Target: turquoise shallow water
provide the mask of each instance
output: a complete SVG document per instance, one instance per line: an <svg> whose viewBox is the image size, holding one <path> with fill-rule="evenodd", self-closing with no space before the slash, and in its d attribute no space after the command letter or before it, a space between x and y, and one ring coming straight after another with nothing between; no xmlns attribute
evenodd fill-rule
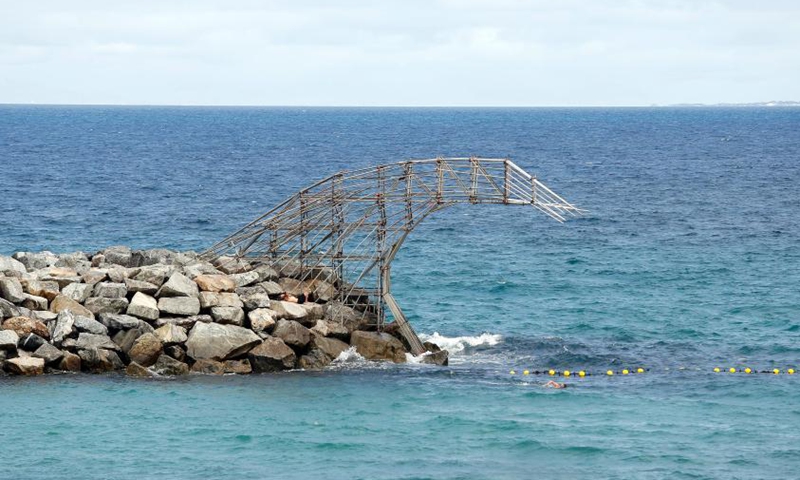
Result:
<svg viewBox="0 0 800 480"><path fill-rule="evenodd" d="M0 377L0 438L3 478L307 478L312 475L340 478L797 478L800 376L712 374L712 367L800 368L800 197L798 193L799 109L283 109L47 107L0 107L0 161L3 166L0 209L0 254L21 250L91 250L122 242L137 247L203 248L303 185L341 168L434 155L507 155L570 200L591 211L585 218L561 226L530 210L510 207L456 208L433 217L409 238L394 267L394 292L418 330L450 346L454 353L451 367L392 366L353 362L319 373L145 381L113 376L60 376L31 379ZM595 371L647 367L646 375L573 379L563 392L542 388L544 377L509 375L509 370L552 368Z"/></svg>

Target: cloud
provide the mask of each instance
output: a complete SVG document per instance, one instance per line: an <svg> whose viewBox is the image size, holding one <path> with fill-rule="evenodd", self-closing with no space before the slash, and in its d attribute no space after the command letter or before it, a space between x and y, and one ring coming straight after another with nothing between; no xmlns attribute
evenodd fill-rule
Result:
<svg viewBox="0 0 800 480"><path fill-rule="evenodd" d="M800 19L800 3L776 1L763 5L747 1L564 1L466 0L430 1L262 1L172 0L129 2L40 0L36 2L2 2L0 15L0 102L170 104L480 105L593 105L800 99Z"/></svg>

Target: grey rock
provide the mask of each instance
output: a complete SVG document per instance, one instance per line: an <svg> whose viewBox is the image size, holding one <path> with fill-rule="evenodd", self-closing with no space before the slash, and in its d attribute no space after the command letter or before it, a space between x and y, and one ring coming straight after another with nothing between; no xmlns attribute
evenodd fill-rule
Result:
<svg viewBox="0 0 800 480"><path fill-rule="evenodd" d="M18 252L11 256L24 265L29 272L54 266L59 260L57 256L51 252L47 251L40 252Z"/></svg>
<svg viewBox="0 0 800 480"><path fill-rule="evenodd" d="M271 267L267 265L263 265L256 267L253 271L259 274L259 278L258 282L273 281L278 279L278 273Z"/></svg>
<svg viewBox="0 0 800 480"><path fill-rule="evenodd" d="M315 332L323 336L336 338L344 341L348 341L351 333L342 325L332 321L320 320L311 328L311 332Z"/></svg>
<svg viewBox="0 0 800 480"><path fill-rule="evenodd" d="M276 323L275 316L275 312L264 308L260 308L251 311L247 314L250 324L250 328L257 333L267 331L272 329Z"/></svg>
<svg viewBox="0 0 800 480"><path fill-rule="evenodd" d="M175 271L175 267L164 265L152 265L148 266L142 267L137 274L132 277L133 279L150 283L160 287L169 276Z"/></svg>
<svg viewBox="0 0 800 480"><path fill-rule="evenodd" d="M56 345L60 345L66 338L72 334L75 320L74 316L70 310L63 310L57 314L59 315L56 320L48 325L52 342Z"/></svg>
<svg viewBox="0 0 800 480"><path fill-rule="evenodd" d="M31 311L31 318L47 323L55 320L58 314L48 311Z"/></svg>
<svg viewBox="0 0 800 480"><path fill-rule="evenodd" d="M266 291L260 286L256 286L254 287L246 287L237 289L237 292L241 301L246 309L251 310L262 308L270 308L270 298Z"/></svg>
<svg viewBox="0 0 800 480"><path fill-rule="evenodd" d="M228 274L235 274L245 272L251 270L251 264L244 259L225 256L221 256L214 260L213 265L222 272Z"/></svg>
<svg viewBox="0 0 800 480"><path fill-rule="evenodd" d="M17 304L22 303L25 298L21 283L17 278L12 278L0 277L0 297L4 298L9 301Z"/></svg>
<svg viewBox="0 0 800 480"><path fill-rule="evenodd" d="M22 306L31 310L47 310L48 306L48 301L46 298L24 293L24 299L22 303Z"/></svg>
<svg viewBox="0 0 800 480"><path fill-rule="evenodd" d="M217 323L243 326L245 315L243 308L233 307L212 307L210 311L212 316Z"/></svg>
<svg viewBox="0 0 800 480"><path fill-rule="evenodd" d="M307 346L311 339L311 331L299 323L291 320L279 320L274 329L272 335L282 340L288 345L293 348L302 349Z"/></svg>
<svg viewBox="0 0 800 480"><path fill-rule="evenodd" d="M139 364L135 362L131 362L125 369L126 375L132 377L144 378L155 377L156 373L146 367Z"/></svg>
<svg viewBox="0 0 800 480"><path fill-rule="evenodd" d="M118 314L126 311L129 305L128 299L124 298L89 297L84 304L86 308L95 314L108 313Z"/></svg>
<svg viewBox="0 0 800 480"><path fill-rule="evenodd" d="M269 296L274 297L280 295L283 291L282 287L277 283L273 281L266 281L258 284Z"/></svg>
<svg viewBox="0 0 800 480"><path fill-rule="evenodd" d="M51 301L49 310L55 313L59 313L64 310L69 310L74 314L91 317L94 318L94 313L79 303L63 295L60 295Z"/></svg>
<svg viewBox="0 0 800 480"><path fill-rule="evenodd" d="M154 331L155 334L163 344L168 345L184 343L188 340L188 338L186 331L183 327L172 324L165 324Z"/></svg>
<svg viewBox="0 0 800 480"><path fill-rule="evenodd" d="M0 350L8 351L9 350L16 350L19 340L19 336L15 331L11 330L0 330Z"/></svg>
<svg viewBox="0 0 800 480"><path fill-rule="evenodd" d="M284 291L292 295L297 296L303 294L306 290L310 290L307 283L303 281L293 278L287 277L283 277L285 278L280 278L278 282L282 289Z"/></svg>
<svg viewBox="0 0 800 480"><path fill-rule="evenodd" d="M24 264L18 261L13 258L0 255L0 273L9 277L20 277L27 273L27 270Z"/></svg>
<svg viewBox="0 0 800 480"><path fill-rule="evenodd" d="M277 318L295 320L304 320L308 315L308 311L299 304L285 301L272 301L270 305L270 309L276 312Z"/></svg>
<svg viewBox="0 0 800 480"><path fill-rule="evenodd" d="M132 250L126 246L111 246L102 251L106 263L116 264L125 267L131 266Z"/></svg>
<svg viewBox="0 0 800 480"><path fill-rule="evenodd" d="M243 359L239 360L227 360L223 363L224 373L229 374L248 374L252 373L252 368L250 363L248 359Z"/></svg>
<svg viewBox="0 0 800 480"><path fill-rule="evenodd" d="M236 293L228 293L208 292L204 291L199 293L199 299L201 308L222 307L233 307L242 308L244 305Z"/></svg>
<svg viewBox="0 0 800 480"><path fill-rule="evenodd" d="M93 293L94 297L112 298L124 298L127 294L127 286L123 283L100 282L95 285Z"/></svg>
<svg viewBox="0 0 800 480"><path fill-rule="evenodd" d="M103 281L108 278L108 269L92 268L80 276L85 284L93 285Z"/></svg>
<svg viewBox="0 0 800 480"><path fill-rule="evenodd" d="M312 336L311 345L312 349L320 351L331 361L335 359L343 352L349 349L349 345L343 341L333 338L329 338L316 334Z"/></svg>
<svg viewBox="0 0 800 480"><path fill-rule="evenodd" d="M243 354L262 341L252 330L232 325L222 325L214 323L203 323L197 322L190 332L186 344L188 356L196 360L205 359L225 360Z"/></svg>
<svg viewBox="0 0 800 480"><path fill-rule="evenodd" d="M149 282L131 279L125 279L125 286L129 292L140 292L149 295L154 295L158 290L157 286Z"/></svg>
<svg viewBox="0 0 800 480"><path fill-rule="evenodd" d="M197 315L200 311L200 304L198 298L194 297L163 297L158 300L158 308L161 313L186 316Z"/></svg>
<svg viewBox="0 0 800 480"><path fill-rule="evenodd" d="M140 327L144 322L138 318L128 315L122 314L104 313L99 316L101 323L110 330L126 330Z"/></svg>
<svg viewBox="0 0 800 480"><path fill-rule="evenodd" d="M215 360L207 359L199 359L192 365L191 370L192 373L211 375L221 375L225 373L225 365L221 362Z"/></svg>
<svg viewBox="0 0 800 480"><path fill-rule="evenodd" d="M248 352L248 358L254 372L260 373L265 372L272 372L290 369L294 368L296 360L296 353L280 339L273 337L269 337L260 344Z"/></svg>
<svg viewBox="0 0 800 480"><path fill-rule="evenodd" d="M161 354L151 369L160 375L171 376L177 376L189 374L189 367L188 365L165 354Z"/></svg>
<svg viewBox="0 0 800 480"><path fill-rule="evenodd" d="M116 265L110 265L106 270L107 278L113 283L123 283L128 278L131 273L129 270L124 267Z"/></svg>
<svg viewBox="0 0 800 480"><path fill-rule="evenodd" d="M92 294L93 290L93 285L84 283L72 283L64 287L61 294L77 302L82 303L86 301Z"/></svg>
<svg viewBox="0 0 800 480"><path fill-rule="evenodd" d="M87 317L81 316L74 316L74 326L79 332L83 332L95 334L100 335L108 335L108 330L106 326L96 320Z"/></svg>
<svg viewBox="0 0 800 480"><path fill-rule="evenodd" d="M197 322L210 323L214 320L210 315L201 314L187 317L162 317L155 321L155 326L160 327L167 324L171 324L183 327L190 330Z"/></svg>
<svg viewBox="0 0 800 480"><path fill-rule="evenodd" d="M157 301L152 297L141 292L134 293L134 295L126 311L128 315L132 315L141 318L149 320L157 320L160 314Z"/></svg>
<svg viewBox="0 0 800 480"><path fill-rule="evenodd" d="M11 302L0 297L0 319L17 316L21 313L18 307L17 307Z"/></svg>
<svg viewBox="0 0 800 480"><path fill-rule="evenodd" d="M331 363L331 360L321 351L317 349L313 349L306 354L303 355L297 360L297 367L305 370L319 370Z"/></svg>
<svg viewBox="0 0 800 480"><path fill-rule="evenodd" d="M63 356L63 352L54 346L48 343L43 343L32 355L35 357L42 358L46 364L52 364L56 362L60 361Z"/></svg>
<svg viewBox="0 0 800 480"><path fill-rule="evenodd" d="M121 330L114 335L113 340L114 342L123 352L128 353L137 339L144 334L153 332L152 327L143 322L138 327L127 330Z"/></svg>
<svg viewBox="0 0 800 480"><path fill-rule="evenodd" d="M334 302L326 304L325 308L325 319L338 323L346 328L350 332L364 328L370 323L370 317L338 302Z"/></svg>
<svg viewBox="0 0 800 480"><path fill-rule="evenodd" d="M85 370L94 373L100 373L123 369L125 366L116 353L116 352L99 348L92 348L90 349L80 350L78 354L80 358L82 367Z"/></svg>
<svg viewBox="0 0 800 480"><path fill-rule="evenodd" d="M245 272L236 274L231 274L230 276L233 280L237 287L243 287L254 284L260 280L259 273L254 271Z"/></svg>
<svg viewBox="0 0 800 480"><path fill-rule="evenodd" d="M80 332L77 339L68 338L61 344L66 348L87 349L100 348L110 350L119 350L119 346L113 342L111 338L106 335L99 335L88 333Z"/></svg>
<svg viewBox="0 0 800 480"><path fill-rule="evenodd" d="M199 294L199 290L197 284L193 281L179 272L175 272L170 276L168 281L164 283L156 295L158 297L197 297Z"/></svg>

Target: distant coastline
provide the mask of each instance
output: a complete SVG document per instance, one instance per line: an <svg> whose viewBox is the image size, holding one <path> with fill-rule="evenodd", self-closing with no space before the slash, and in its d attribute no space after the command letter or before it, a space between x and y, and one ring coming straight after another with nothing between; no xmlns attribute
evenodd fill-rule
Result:
<svg viewBox="0 0 800 480"><path fill-rule="evenodd" d="M684 103L665 105L663 106L673 107L800 107L800 101L767 101L765 102L735 103L717 103L713 104L697 103ZM661 106L663 105L653 105L656 106Z"/></svg>

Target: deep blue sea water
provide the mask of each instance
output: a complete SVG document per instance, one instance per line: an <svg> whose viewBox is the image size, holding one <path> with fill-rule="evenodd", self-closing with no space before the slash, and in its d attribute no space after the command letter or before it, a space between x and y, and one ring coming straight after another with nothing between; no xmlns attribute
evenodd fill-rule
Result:
<svg viewBox="0 0 800 480"><path fill-rule="evenodd" d="M562 225L526 207L463 206L440 212L411 235L394 265L393 291L419 333L435 336L453 349L451 367L349 363L315 373L145 381L113 376L0 377L0 478L339 478L466 479L569 478L800 478L800 375L713 374L712 367L800 368L800 108L470 109L213 108L0 106L0 255L20 250L93 251L112 244L202 250L303 186L338 170L437 155L507 156L590 214ZM569 379L566 391L542 388L545 378L520 372L548 368L596 371L644 367L644 375Z"/></svg>

